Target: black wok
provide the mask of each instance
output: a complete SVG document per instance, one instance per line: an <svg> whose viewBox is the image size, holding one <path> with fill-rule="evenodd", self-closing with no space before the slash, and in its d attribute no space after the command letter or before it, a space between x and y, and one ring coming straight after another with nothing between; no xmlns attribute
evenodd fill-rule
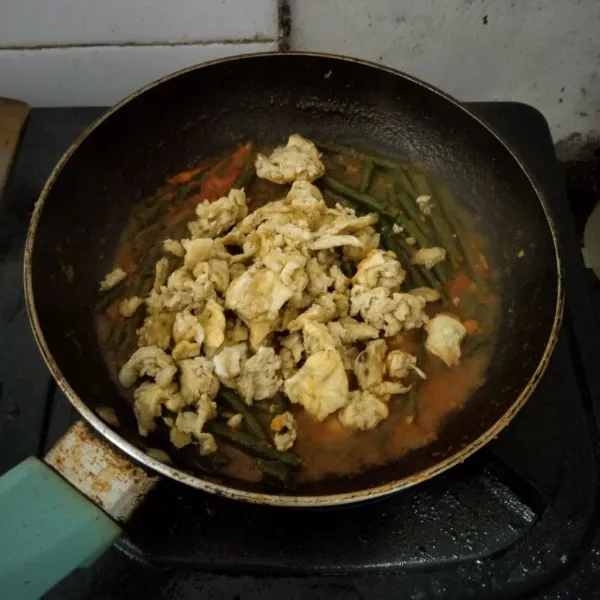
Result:
<svg viewBox="0 0 600 600"><path fill-rule="evenodd" d="M201 65L165 78L130 97L102 117L70 148L51 175L36 207L28 237L25 261L26 296L34 331L45 359L61 388L86 420L132 458L164 474L206 491L260 503L299 506L336 505L383 495L420 482L460 462L495 436L514 416L528 398L543 373L555 343L562 312L563 290L556 236L546 201L517 156L491 128L454 100L434 88L396 71L351 59L311 54L290 53L244 56ZM303 485L292 491L274 491L261 485L220 479L161 463L145 454L130 410L109 376L94 331L92 308L98 298L98 282L112 269L117 242L134 204L162 184L166 176L249 138L273 146L294 132L320 139L331 139L387 154L407 156L439 176L462 204L476 215L477 226L489 241L488 257L500 274L501 316L496 347L485 383L460 412L447 421L436 441L398 461L351 478ZM93 412L100 405L114 405L123 426L117 430L109 429Z"/></svg>

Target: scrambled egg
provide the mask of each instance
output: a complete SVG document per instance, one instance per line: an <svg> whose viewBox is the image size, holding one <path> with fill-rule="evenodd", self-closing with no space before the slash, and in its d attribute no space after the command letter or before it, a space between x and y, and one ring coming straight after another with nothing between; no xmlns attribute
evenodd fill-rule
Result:
<svg viewBox="0 0 600 600"><path fill-rule="evenodd" d="M411 262L416 265L420 265L424 266L428 269L432 269L436 265L445 260L447 252L444 248L438 247L431 247L429 248L422 248L417 250L412 256Z"/></svg>
<svg viewBox="0 0 600 600"><path fill-rule="evenodd" d="M166 388L172 382L173 378L177 372L177 368L173 359L157 346L144 346L135 351L128 361L121 368L119 374L119 381L124 388L131 388L139 377L147 376L155 379L158 386Z"/></svg>
<svg viewBox="0 0 600 600"><path fill-rule="evenodd" d="M247 359L248 349L246 342L235 345L226 347L219 353L214 356L213 361L215 373L223 385L233 388L236 386L236 378L240 376L243 365Z"/></svg>
<svg viewBox="0 0 600 600"><path fill-rule="evenodd" d="M281 368L281 359L278 357L273 348L269 347L261 346L253 356L244 362L236 386L241 395L249 406L255 400L262 400L273 397L280 389L282 382L279 372Z"/></svg>
<svg viewBox="0 0 600 600"><path fill-rule="evenodd" d="M106 275L100 284L100 291L108 291L116 286L128 276L125 271L119 267L117 267Z"/></svg>
<svg viewBox="0 0 600 600"><path fill-rule="evenodd" d="M390 251L385 251L378 249L372 249L367 254L365 258L358 264L357 271L351 282L369 288L383 287L391 291L399 291L406 275L394 253Z"/></svg>
<svg viewBox="0 0 600 600"><path fill-rule="evenodd" d="M350 392L348 404L340 410L338 417L340 422L346 427L363 430L367 430L375 428L381 421L387 418L389 413L387 404L374 394L368 391L359 391Z"/></svg>
<svg viewBox="0 0 600 600"><path fill-rule="evenodd" d="M459 364L461 356L461 350L460 345L467 332L465 326L456 317L441 313L433 317L425 326L427 337L425 344L426 349L432 354L442 359L447 366L451 367Z"/></svg>
<svg viewBox="0 0 600 600"><path fill-rule="evenodd" d="M308 358L302 367L290 378L285 381L284 386L285 393L293 404L300 404L312 415L320 421L344 406L348 400L348 378L340 355L335 349L327 348L314 354Z"/></svg>
<svg viewBox="0 0 600 600"><path fill-rule="evenodd" d="M410 371L415 371L422 379L426 379L426 375L417 365L417 358L409 353L401 350L391 350L385 358L385 368L388 376L394 380L399 380L403 379L409 375Z"/></svg>
<svg viewBox="0 0 600 600"><path fill-rule="evenodd" d="M296 134L290 136L286 146L276 148L269 157L259 154L256 160L255 166L258 177L266 179L278 184L290 183L296 180L306 180L311 182L324 174L324 167L320 159L321 154L313 143Z"/></svg>
<svg viewBox="0 0 600 600"><path fill-rule="evenodd" d="M292 447L297 437L296 424L294 416L288 411L275 416L272 420L270 426L271 429L274 433L274 443L278 451L287 451Z"/></svg>
<svg viewBox="0 0 600 600"><path fill-rule="evenodd" d="M137 296L134 296L129 298L125 298L121 303L119 307L119 311L121 315L127 318L131 317L143 303L143 299Z"/></svg>
<svg viewBox="0 0 600 600"><path fill-rule="evenodd" d="M246 200L244 190L232 189L227 196L213 202L205 201L199 204L196 209L197 220L192 221L188 224L188 228L193 238L214 238L233 226L236 222L247 215L247 211Z"/></svg>
<svg viewBox="0 0 600 600"><path fill-rule="evenodd" d="M134 387L134 409L141 435L152 433L161 419L170 429L171 443L179 448L193 444L203 457L218 449L214 436L204 431L205 424L217 415L215 399L222 385L237 391L248 405L275 397L281 391L320 422L333 415L346 427L361 430L372 429L387 417L390 397L411 390L404 381L413 371L425 379L415 356L400 350L389 351L385 337L425 326L427 333L426 349L451 365L458 364L465 328L457 319L441 313L429 320L425 312L426 303L440 300L438 291L428 287L402 291L406 273L395 253L380 249L380 237L374 228L379 218L378 214L357 215L355 210L341 205L327 206L319 189L310 183L325 173L320 154L312 142L293 134L285 147L278 148L268 157L259 154L256 161L257 176L279 183L292 183L287 195L248 214L244 189L232 189L226 197L197 205L195 219L188 224L189 238L163 240L164 255L156 264L154 285L147 297L128 297L120 304L121 315L128 317L145 308L144 322L137 332L138 348L119 371L119 382L126 388ZM296 420L290 411L272 418L273 443L279 451L290 450L297 439ZM431 268L446 258L444 248L422 248L414 253L412 262ZM101 283L102 290L116 286L127 274L116 268ZM243 426L242 414L228 414L227 425L234 431ZM344 272L349 260L355 273L350 279ZM424 214L429 206L423 197L418 203Z"/></svg>

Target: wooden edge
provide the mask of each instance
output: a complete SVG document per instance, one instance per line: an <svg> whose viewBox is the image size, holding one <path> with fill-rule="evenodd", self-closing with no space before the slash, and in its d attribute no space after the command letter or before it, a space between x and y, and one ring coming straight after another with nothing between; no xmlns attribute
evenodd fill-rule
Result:
<svg viewBox="0 0 600 600"><path fill-rule="evenodd" d="M19 147L30 111L29 105L21 101L4 98L0 98L0 201L9 178L17 151Z"/></svg>

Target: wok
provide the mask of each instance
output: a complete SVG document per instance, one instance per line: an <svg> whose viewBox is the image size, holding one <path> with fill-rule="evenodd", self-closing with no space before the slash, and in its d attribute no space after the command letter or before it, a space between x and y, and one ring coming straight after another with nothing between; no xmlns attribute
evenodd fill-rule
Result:
<svg viewBox="0 0 600 600"><path fill-rule="evenodd" d="M305 53L277 53L235 57L193 67L167 77L130 96L98 120L69 149L49 177L34 211L25 251L25 293L34 334L46 362L66 396L83 417L108 443L79 422L63 437L45 459L54 469L32 457L0 478L0 535L7 559L0 568L0 576L10 597L36 597L70 570L108 546L120 531L115 521L126 520L156 480L148 472L165 475L206 492L257 503L298 507L334 506L372 499L414 485L459 463L498 434L526 402L546 368L557 337L563 306L563 283L555 228L542 193L514 152L488 125L441 91L397 71L353 59ZM147 455L130 408L110 376L95 334L93 308L98 300L98 282L113 268L117 245L134 206L161 185L167 176L250 138L262 145L276 145L295 132L310 138L332 140L388 155L409 158L443 181L462 207L474 215L477 228L488 240L487 257L499 275L500 319L495 348L485 381L463 408L445 422L436 440L396 461L350 478L331 479L286 490L208 475L179 463L168 465ZM96 415L97 407L113 406L122 425L113 430ZM105 512L76 493L76 487Z"/></svg>
<svg viewBox="0 0 600 600"><path fill-rule="evenodd" d="M51 175L36 206L27 241L25 261L26 298L36 339L50 370L72 404L92 426L132 459L158 472L204 491L258 503L292 506L330 506L359 501L398 491L435 475L465 459L505 427L528 398L543 373L555 343L562 312L563 296L560 261L554 227L543 195L513 150L487 125L449 96L411 77L386 68L351 59L314 54L288 53L242 56L197 66L167 77L130 96L100 119L73 144ZM165 177L203 158L216 155L249 138L266 145L277 145L295 131L309 138L334 140L387 154L409 157L439 177L464 207L476 216L477 227L489 241L488 258L498 271L501 306L497 342L486 381L462 410L447 421L435 442L395 462L353 477L301 485L291 491L209 476L177 464L169 466L145 454L131 411L108 374L94 330L92 307L98 299L98 282L112 269L117 244L133 206L163 183ZM123 425L113 431L96 416L96 407L113 405Z"/></svg>
<svg viewBox="0 0 600 600"><path fill-rule="evenodd" d="M51 174L37 205L28 238L25 262L26 297L36 338L52 374L81 415L124 452L154 470L206 491L260 503L296 506L336 505L375 497L413 485L460 462L497 434L511 419L528 398L545 369L556 338L562 310L563 294L556 235L545 199L516 155L490 127L443 93L404 74L356 60L321 55L292 53L247 56L213 62L180 72L147 87L111 110L78 139ZM489 242L488 257L500 274L501 317L495 352L485 382L463 409L446 423L436 441L400 460L355 477L302 485L291 491L275 491L260 484L218 479L162 463L144 454L131 412L107 372L94 330L91 307L98 298L98 282L112 269L116 246L134 204L160 186L166 176L201 159L223 151L248 138L273 146L294 132L320 139L331 139L392 155L407 156L437 175L454 194L458 202L475 215L478 227ZM100 405L114 406L123 426L114 432L103 424L93 410ZM72 279L65 274L65 265L72 266Z"/></svg>

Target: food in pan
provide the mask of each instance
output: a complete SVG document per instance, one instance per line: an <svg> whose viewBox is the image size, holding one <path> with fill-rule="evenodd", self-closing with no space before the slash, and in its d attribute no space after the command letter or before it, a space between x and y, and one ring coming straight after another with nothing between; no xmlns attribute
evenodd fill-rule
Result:
<svg viewBox="0 0 600 600"><path fill-rule="evenodd" d="M444 191L415 166L330 143L316 144L298 135L291 135L286 145L258 153L250 142L222 160L206 162L169 178L166 186L136 208L113 270L102 280L97 333L121 388L130 392L140 435L167 442L195 465L247 480L315 480L332 475L349 475L386 462L433 440L445 417L460 407L483 381L492 346L498 303L482 241L462 220Z"/></svg>

